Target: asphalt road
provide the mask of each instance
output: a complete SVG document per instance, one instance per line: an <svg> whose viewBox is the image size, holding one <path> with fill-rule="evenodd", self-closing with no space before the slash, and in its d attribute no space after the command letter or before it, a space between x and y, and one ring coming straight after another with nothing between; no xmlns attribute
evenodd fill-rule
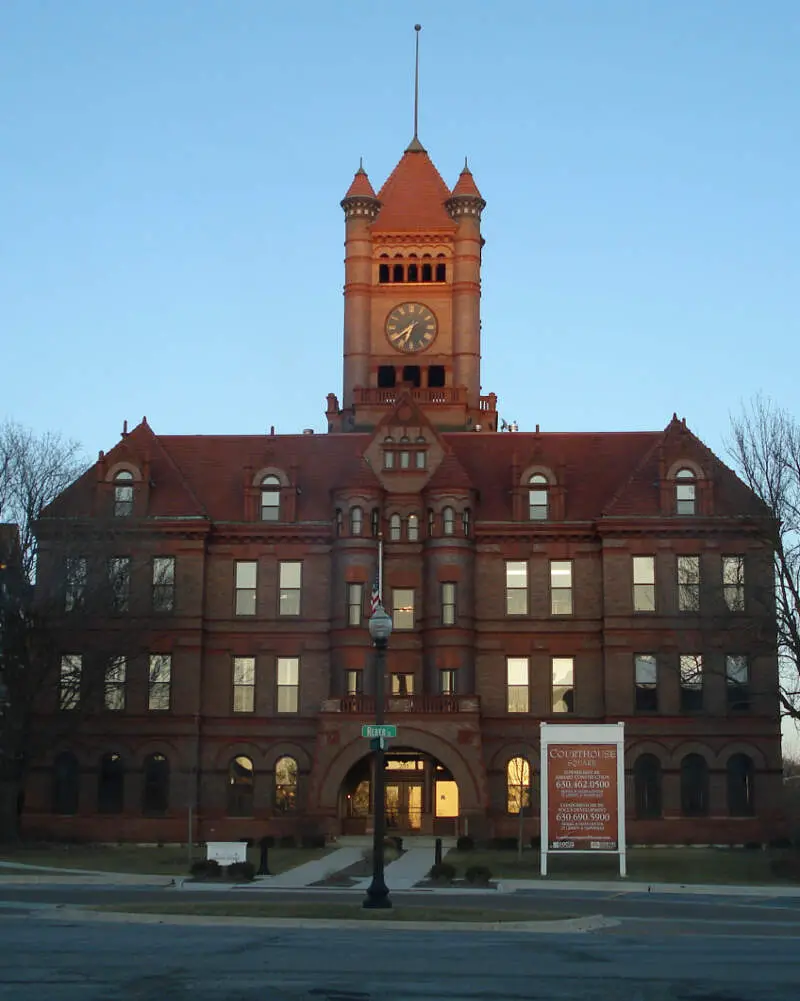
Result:
<svg viewBox="0 0 800 1001"><path fill-rule="evenodd" d="M8 1001L280 1001L556 1001L794 1001L800 981L797 940L747 934L745 938L697 934L667 937L637 933L566 935L468 931L403 931L382 927L355 931L214 926L105 923L17 914L8 909L0 917L0 999Z"/></svg>

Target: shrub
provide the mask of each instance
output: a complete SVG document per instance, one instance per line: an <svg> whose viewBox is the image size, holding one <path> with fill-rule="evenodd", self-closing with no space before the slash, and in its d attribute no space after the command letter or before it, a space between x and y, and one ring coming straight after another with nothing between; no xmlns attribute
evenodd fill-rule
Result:
<svg viewBox="0 0 800 1001"><path fill-rule="evenodd" d="M752 851L761 850L762 846L761 842L752 841L746 842L744 846L745 850Z"/></svg>
<svg viewBox="0 0 800 1001"><path fill-rule="evenodd" d="M402 852L403 848L403 841L402 837L398 836L392 836L386 839L396 848L398 852Z"/></svg>
<svg viewBox="0 0 800 1001"><path fill-rule="evenodd" d="M429 875L432 880L440 882L452 882L456 876L456 869L451 863L442 862L431 867Z"/></svg>
<svg viewBox="0 0 800 1001"><path fill-rule="evenodd" d="M279 838L278 845L282 848L296 848L296 840L294 835L284 835Z"/></svg>
<svg viewBox="0 0 800 1001"><path fill-rule="evenodd" d="M786 850L792 848L792 842L790 838L786 837L780 837L770 841L768 846L772 849L779 850Z"/></svg>
<svg viewBox="0 0 800 1001"><path fill-rule="evenodd" d="M231 863L226 869L226 875L231 879L240 882L252 881L255 875L255 866L251 863L246 861L240 862Z"/></svg>
<svg viewBox="0 0 800 1001"><path fill-rule="evenodd" d="M492 877L491 871L487 866L481 865L473 865L466 869L465 876L468 883L475 884L488 884Z"/></svg>
<svg viewBox="0 0 800 1001"><path fill-rule="evenodd" d="M320 834L308 834L301 837L301 847L305 849L310 849L325 848L325 836Z"/></svg>
<svg viewBox="0 0 800 1001"><path fill-rule="evenodd" d="M217 860L213 859L203 859L193 862L190 868L190 872L191 876L197 879L210 879L219 878L222 870Z"/></svg>
<svg viewBox="0 0 800 1001"><path fill-rule="evenodd" d="M475 846L474 839L469 836L461 836L457 839L457 843L456 847L458 852L470 852L474 850Z"/></svg>
<svg viewBox="0 0 800 1001"><path fill-rule="evenodd" d="M383 844L383 860L385 864L395 861L400 857L401 853L393 839L386 838ZM363 858L374 866L374 854L373 850L368 848L363 851Z"/></svg>

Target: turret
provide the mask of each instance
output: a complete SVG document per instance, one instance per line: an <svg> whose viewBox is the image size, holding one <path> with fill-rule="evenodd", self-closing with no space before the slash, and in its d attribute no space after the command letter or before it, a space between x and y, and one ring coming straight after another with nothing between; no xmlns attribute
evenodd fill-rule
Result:
<svg viewBox="0 0 800 1001"><path fill-rule="evenodd" d="M343 381L343 410L353 410L353 386L368 386L370 343L370 293L372 282L372 261L370 227L377 215L381 204L376 195L361 163L341 204L345 214L344 350Z"/></svg>

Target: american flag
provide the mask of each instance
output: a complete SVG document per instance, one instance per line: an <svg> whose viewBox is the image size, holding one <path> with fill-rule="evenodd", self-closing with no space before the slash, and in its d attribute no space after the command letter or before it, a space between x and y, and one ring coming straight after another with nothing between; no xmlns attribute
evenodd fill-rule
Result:
<svg viewBox="0 0 800 1001"><path fill-rule="evenodd" d="M370 605L370 618L375 614L382 603L380 589L380 575L379 571L376 571L371 594Z"/></svg>

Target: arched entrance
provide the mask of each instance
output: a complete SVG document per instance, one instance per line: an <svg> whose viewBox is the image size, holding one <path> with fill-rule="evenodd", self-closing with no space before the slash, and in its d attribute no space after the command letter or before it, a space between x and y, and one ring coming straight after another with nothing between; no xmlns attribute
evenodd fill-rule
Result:
<svg viewBox="0 0 800 1001"><path fill-rule="evenodd" d="M459 788L451 772L432 755L409 748L394 747L385 754L385 799L384 804L387 834L422 834L455 835L459 813ZM348 771L341 785L338 810L343 834L364 834L372 829L374 806L372 797L374 758L369 753L356 762Z"/></svg>

